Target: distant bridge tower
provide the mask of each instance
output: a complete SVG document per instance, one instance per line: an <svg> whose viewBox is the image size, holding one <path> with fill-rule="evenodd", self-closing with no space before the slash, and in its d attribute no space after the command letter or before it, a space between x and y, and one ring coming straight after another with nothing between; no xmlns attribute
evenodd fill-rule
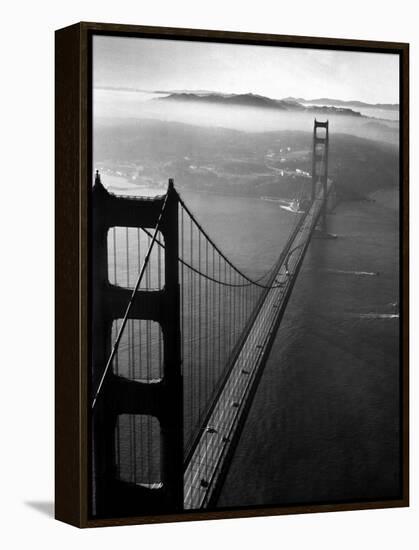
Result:
<svg viewBox="0 0 419 550"><path fill-rule="evenodd" d="M107 377L94 407L92 422L94 495L93 506L96 517L114 517L152 512L179 511L183 509L183 386L181 370L179 284L178 275L178 197L173 182L169 181L168 195L160 227L165 246L164 257L164 287L157 290L139 290L129 314L129 319L153 321L159 324L163 340L163 354L162 377L157 380L137 380L122 376L112 370ZM146 198L131 198L114 196L105 189L97 172L92 194L92 316L93 326L91 351L93 374L93 390L97 387L112 349L112 326L114 321L122 319L133 291L110 283L108 275L108 230L115 227L134 228L152 228L156 226L164 201L164 197ZM157 421L160 429L159 456L161 478L158 483L129 482L118 477L116 432L118 423L123 415L135 416ZM139 446L145 446L146 442L139 441Z"/></svg>
<svg viewBox="0 0 419 550"><path fill-rule="evenodd" d="M324 202L321 218L321 226L324 231L326 227L327 199L328 165L329 139L329 121L320 122L315 119L314 123L313 142L312 165L312 186L311 201L314 201L318 192L323 188Z"/></svg>

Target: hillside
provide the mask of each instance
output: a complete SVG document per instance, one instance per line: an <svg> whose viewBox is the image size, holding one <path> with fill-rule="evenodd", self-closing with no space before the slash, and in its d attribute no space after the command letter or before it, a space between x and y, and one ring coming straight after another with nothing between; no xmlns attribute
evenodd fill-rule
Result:
<svg viewBox="0 0 419 550"><path fill-rule="evenodd" d="M310 183L312 132L284 131L250 133L221 128L210 128L178 123L148 120L139 120L110 125L105 123L96 125L94 140L94 153L95 163L115 174L120 174L140 185L149 183L164 184L170 176L175 178L177 186L212 193L257 197L266 195L288 197L293 197L302 185L309 187ZM333 134L330 139L329 174L336 182L343 198L363 198L378 189L395 187L398 181L398 148L392 145L344 134Z"/></svg>
<svg viewBox="0 0 419 550"><path fill-rule="evenodd" d="M208 104L224 106L234 106L260 108L284 111L302 111L325 114L335 114L360 117L363 116L358 112L348 108L332 106L304 106L298 101L291 98L282 100L274 99L264 96L250 93L242 94L196 93L176 92L165 96L153 99L153 101L166 102L184 102L199 104Z"/></svg>
<svg viewBox="0 0 419 550"><path fill-rule="evenodd" d="M309 99L289 97L285 99L287 100L294 101L299 103L308 104L326 105L333 106L339 106L343 107L345 106L358 108L390 110L391 111L399 111L399 104L381 103L369 103L356 100L342 100L324 97L320 98Z"/></svg>

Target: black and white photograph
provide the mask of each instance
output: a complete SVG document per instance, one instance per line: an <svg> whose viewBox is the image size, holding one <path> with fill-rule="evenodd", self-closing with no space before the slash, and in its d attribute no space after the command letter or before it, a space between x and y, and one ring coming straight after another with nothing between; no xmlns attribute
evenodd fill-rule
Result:
<svg viewBox="0 0 419 550"><path fill-rule="evenodd" d="M91 334L88 411L90 426L89 511L94 519L165 514L397 500L402 498L401 308L400 53L376 49L254 44L165 38L94 32L91 41L92 176L90 194L91 218Z"/></svg>
<svg viewBox="0 0 419 550"><path fill-rule="evenodd" d="M190 0L33 2L17 0L2 4L2 196L2 376L0 405L2 421L0 547L9 550L248 550L416 550L418 516L419 404L414 364L419 354L419 285L418 151L419 144L419 40L415 4L406 0L387 5L377 0L279 2L275 0L194 2Z"/></svg>

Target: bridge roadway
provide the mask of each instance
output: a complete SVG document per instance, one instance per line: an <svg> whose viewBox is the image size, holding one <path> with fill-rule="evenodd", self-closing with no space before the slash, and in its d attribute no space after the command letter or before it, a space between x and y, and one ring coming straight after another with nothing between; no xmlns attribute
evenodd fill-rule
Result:
<svg viewBox="0 0 419 550"><path fill-rule="evenodd" d="M320 191L303 220L288 249L288 253L278 268L272 284L273 288L268 290L255 320L233 365L229 376L216 402L185 470L184 477L184 509L205 508L212 505L225 472L229 455L233 449L264 366L281 320L311 237L319 218L323 202L323 193Z"/></svg>

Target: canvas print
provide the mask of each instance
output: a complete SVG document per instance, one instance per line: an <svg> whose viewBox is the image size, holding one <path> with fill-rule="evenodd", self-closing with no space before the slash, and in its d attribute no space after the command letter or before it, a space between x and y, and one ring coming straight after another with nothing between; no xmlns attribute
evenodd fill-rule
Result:
<svg viewBox="0 0 419 550"><path fill-rule="evenodd" d="M295 46L274 46L103 34L92 36L92 183L90 193L91 302L90 439L89 507L93 519L220 510L390 500L401 497L400 278L399 55L395 53Z"/></svg>

